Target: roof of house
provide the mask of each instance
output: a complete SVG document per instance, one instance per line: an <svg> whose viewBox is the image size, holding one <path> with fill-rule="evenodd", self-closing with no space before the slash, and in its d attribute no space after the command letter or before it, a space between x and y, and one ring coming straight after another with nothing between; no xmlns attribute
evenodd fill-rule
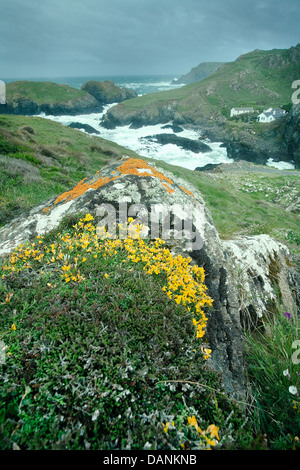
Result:
<svg viewBox="0 0 300 470"><path fill-rule="evenodd" d="M268 110L264 110L259 116L265 115L267 117L271 116L271 115L275 117L280 117L287 113L286 112L286 111L282 109L278 108L268 108Z"/></svg>
<svg viewBox="0 0 300 470"><path fill-rule="evenodd" d="M253 108L251 107L235 107L231 109L239 110L241 111L242 110L246 110L244 111L248 110L246 111L251 110L252 112Z"/></svg>

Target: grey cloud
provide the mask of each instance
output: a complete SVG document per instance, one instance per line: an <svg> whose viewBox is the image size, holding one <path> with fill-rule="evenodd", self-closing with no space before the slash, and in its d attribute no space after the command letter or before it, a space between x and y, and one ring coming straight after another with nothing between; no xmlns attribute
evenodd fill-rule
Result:
<svg viewBox="0 0 300 470"><path fill-rule="evenodd" d="M93 0L1 0L0 33L0 77L85 75L183 73L203 61L227 61L234 60L241 54L254 49L287 48L297 44L299 25L299 0L280 1L275 0Z"/></svg>

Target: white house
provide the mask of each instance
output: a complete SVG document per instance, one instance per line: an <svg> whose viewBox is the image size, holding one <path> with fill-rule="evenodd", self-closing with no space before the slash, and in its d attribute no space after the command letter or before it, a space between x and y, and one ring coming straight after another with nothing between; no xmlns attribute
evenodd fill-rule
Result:
<svg viewBox="0 0 300 470"><path fill-rule="evenodd" d="M257 120L260 122L265 122L265 123L274 121L274 120L284 116L286 113L286 111L280 108L267 108L269 109L265 109L262 113L258 115Z"/></svg>
<svg viewBox="0 0 300 470"><path fill-rule="evenodd" d="M230 117L237 116L243 114L253 113L254 111L255 110L251 107L241 107L237 108L232 108L230 113Z"/></svg>

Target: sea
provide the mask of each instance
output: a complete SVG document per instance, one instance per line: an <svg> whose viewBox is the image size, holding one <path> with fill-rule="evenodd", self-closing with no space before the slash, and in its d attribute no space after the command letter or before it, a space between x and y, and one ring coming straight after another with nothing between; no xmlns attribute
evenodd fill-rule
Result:
<svg viewBox="0 0 300 470"><path fill-rule="evenodd" d="M128 126L120 126L113 129L106 129L101 126L101 120L110 107L115 106L117 102L104 107L104 112L72 116L55 116L40 114L41 117L55 121L67 126L73 122L90 125L99 132L101 137L134 151L140 155L157 160L162 160L170 164L193 170L203 167L208 164L230 163L234 161L228 157L226 148L222 146L222 142L212 142L204 137L201 128L197 129L181 126L183 131L176 135L194 140L201 140L211 148L211 152L195 153L173 144L162 145L148 137L163 133L173 133L172 128L163 128L167 124L144 126L138 129L132 129ZM120 87L132 88L140 96L147 94L179 88L185 85L174 84L173 80L178 78L170 75L131 76L95 76L44 78L30 78L30 80L43 81L50 81L60 84L66 84L72 87L80 89L84 83L90 80L95 80L99 81L110 80ZM267 165L280 169L294 169L293 165L286 162L274 162L270 158ZM8 79L4 82L14 81L17 79Z"/></svg>

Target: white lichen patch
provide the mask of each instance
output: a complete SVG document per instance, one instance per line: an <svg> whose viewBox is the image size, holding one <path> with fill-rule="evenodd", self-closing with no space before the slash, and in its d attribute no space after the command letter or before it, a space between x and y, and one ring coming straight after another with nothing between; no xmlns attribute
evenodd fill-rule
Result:
<svg viewBox="0 0 300 470"><path fill-rule="evenodd" d="M223 248L229 258L228 267L228 271L238 287L239 291L240 309L244 309L251 305L255 308L257 315L261 317L265 312L268 301L277 301L277 294L275 285L280 288L281 278L281 271L285 269L285 256L288 256L289 252L286 246L276 241L267 235L258 235L250 237L241 237L237 239L222 241ZM276 276L274 276L274 267L276 264Z"/></svg>

